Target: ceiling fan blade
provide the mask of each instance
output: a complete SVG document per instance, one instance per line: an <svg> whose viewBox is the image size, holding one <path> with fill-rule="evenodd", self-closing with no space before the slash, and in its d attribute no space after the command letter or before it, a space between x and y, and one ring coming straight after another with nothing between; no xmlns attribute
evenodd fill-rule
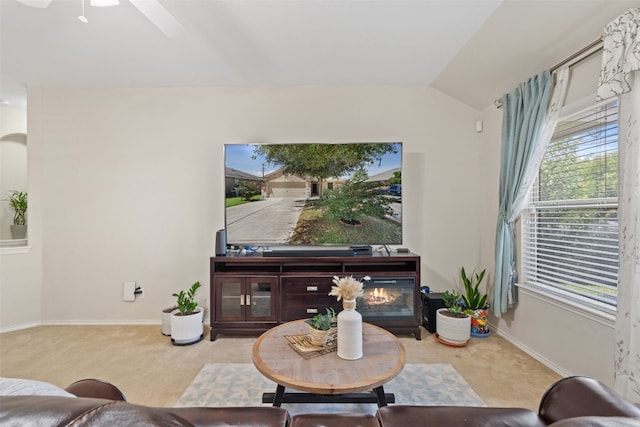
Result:
<svg viewBox="0 0 640 427"><path fill-rule="evenodd" d="M44 8L48 7L52 0L17 0L18 2L31 7Z"/></svg>
<svg viewBox="0 0 640 427"><path fill-rule="evenodd" d="M182 35L186 31L183 25L177 21L175 17L169 13L167 9L158 2L158 0L130 0L130 3L136 8L148 19L155 25L169 38L176 38Z"/></svg>

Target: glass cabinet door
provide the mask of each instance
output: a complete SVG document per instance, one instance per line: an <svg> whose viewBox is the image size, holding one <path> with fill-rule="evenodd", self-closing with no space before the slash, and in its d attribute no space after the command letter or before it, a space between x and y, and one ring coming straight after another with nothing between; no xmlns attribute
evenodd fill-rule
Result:
<svg viewBox="0 0 640 427"><path fill-rule="evenodd" d="M219 292L217 304L218 315L216 316L218 320L242 319L243 313L242 314L244 300L243 289L243 283L242 279L223 279L219 286Z"/></svg>
<svg viewBox="0 0 640 427"><path fill-rule="evenodd" d="M245 301L247 312L247 318L270 320L275 318L275 298L274 294L276 281L272 278L264 277L262 278L253 278L248 280L247 287L247 297Z"/></svg>

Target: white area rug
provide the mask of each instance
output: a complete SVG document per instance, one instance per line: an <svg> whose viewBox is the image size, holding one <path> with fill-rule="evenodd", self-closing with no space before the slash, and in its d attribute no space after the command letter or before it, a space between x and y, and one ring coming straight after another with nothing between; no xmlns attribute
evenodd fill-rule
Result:
<svg viewBox="0 0 640 427"><path fill-rule="evenodd" d="M215 407L236 406L270 406L262 403L262 392L275 392L277 385L260 374L252 364L206 364L175 405L180 407L203 406ZM396 404L411 405L421 405L486 406L480 398L459 373L450 364L407 364L401 373L384 387L386 393L395 393ZM374 414L377 408L375 404L282 404L290 413L332 412L369 413Z"/></svg>

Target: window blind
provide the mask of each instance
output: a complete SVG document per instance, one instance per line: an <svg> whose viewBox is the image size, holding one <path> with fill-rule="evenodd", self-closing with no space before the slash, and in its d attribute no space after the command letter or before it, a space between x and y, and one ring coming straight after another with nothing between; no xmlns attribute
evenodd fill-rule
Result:
<svg viewBox="0 0 640 427"><path fill-rule="evenodd" d="M524 279L528 284L555 289L584 298L615 305L617 301L618 254L618 104L616 100L597 104L593 107L561 119L558 123L542 162L537 179L530 194L528 209L523 216L522 237L522 267Z"/></svg>

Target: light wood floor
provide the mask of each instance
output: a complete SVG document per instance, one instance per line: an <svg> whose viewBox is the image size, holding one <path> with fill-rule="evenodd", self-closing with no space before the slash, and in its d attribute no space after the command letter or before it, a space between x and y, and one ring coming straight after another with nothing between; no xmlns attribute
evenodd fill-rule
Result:
<svg viewBox="0 0 640 427"><path fill-rule="evenodd" d="M173 406L205 363L251 363L251 350L256 337L227 336L221 335L212 343L208 338L194 345L181 347L171 345L170 337L162 336L159 326L45 326L0 334L0 376L35 379L52 383L64 387L81 378L99 378L117 385L125 394L129 402L155 406ZM423 339L419 341L409 336L399 337L407 352L407 363L451 363L489 406L522 407L537 410L539 400L544 392L559 376L497 335L482 339L472 339L469 345L463 348L453 348L437 343L432 335L422 328Z"/></svg>

